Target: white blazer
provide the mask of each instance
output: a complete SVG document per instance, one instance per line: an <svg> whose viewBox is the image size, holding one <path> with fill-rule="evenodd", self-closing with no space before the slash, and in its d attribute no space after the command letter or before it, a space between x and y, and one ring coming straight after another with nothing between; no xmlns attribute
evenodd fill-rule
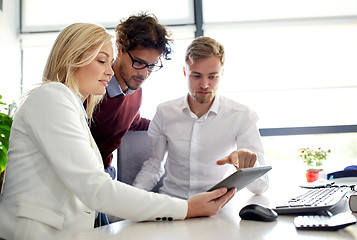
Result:
<svg viewBox="0 0 357 240"><path fill-rule="evenodd" d="M100 153L91 135L78 97L67 87L60 83L46 83L32 92L16 113L10 135L10 144L3 193L0 197L0 238L9 239L50 239L56 237L67 237L78 232L92 229L94 225L95 210L122 218L138 221L161 219L184 219L187 213L187 201L173 198L163 195L143 191L111 179L104 171Z"/></svg>

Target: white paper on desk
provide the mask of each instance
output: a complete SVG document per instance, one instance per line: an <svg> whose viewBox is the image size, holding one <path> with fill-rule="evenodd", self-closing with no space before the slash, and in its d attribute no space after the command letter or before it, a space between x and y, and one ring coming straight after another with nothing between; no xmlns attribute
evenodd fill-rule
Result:
<svg viewBox="0 0 357 240"><path fill-rule="evenodd" d="M335 182L335 181L328 180L324 179L318 179L318 180L313 182L307 183L303 185L300 185L300 187L307 188L322 187L326 186L330 184L331 185L336 185Z"/></svg>

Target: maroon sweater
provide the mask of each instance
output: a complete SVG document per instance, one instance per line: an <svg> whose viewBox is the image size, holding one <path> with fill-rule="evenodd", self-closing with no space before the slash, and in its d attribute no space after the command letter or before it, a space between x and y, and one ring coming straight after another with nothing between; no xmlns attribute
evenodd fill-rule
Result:
<svg viewBox="0 0 357 240"><path fill-rule="evenodd" d="M147 130L150 122L150 120L140 117L139 109L142 102L142 89L140 89L129 95L121 95L111 98L106 93L103 100L97 107L93 115L91 126L91 132L101 153L105 169L106 168L111 165L113 156L112 152L119 147L123 136L127 131L132 130L132 131Z"/></svg>

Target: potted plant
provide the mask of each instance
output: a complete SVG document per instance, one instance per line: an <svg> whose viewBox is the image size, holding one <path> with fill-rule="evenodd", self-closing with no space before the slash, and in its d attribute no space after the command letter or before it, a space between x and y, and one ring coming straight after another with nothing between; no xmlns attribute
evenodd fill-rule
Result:
<svg viewBox="0 0 357 240"><path fill-rule="evenodd" d="M10 104L8 107L5 103L1 102L2 97L0 94L0 191L1 189L5 173L5 169L7 160L7 153L9 145L10 130L13 121L12 116L14 104ZM5 114L4 111L8 111Z"/></svg>
<svg viewBox="0 0 357 240"><path fill-rule="evenodd" d="M319 172L322 171L322 166L323 162L322 161L327 159L327 155L332 151L330 149L326 150L324 150L320 148L315 149L305 148L301 148L297 151L299 151L299 156L307 165L307 170L306 174L307 182L312 182L316 181L319 177Z"/></svg>

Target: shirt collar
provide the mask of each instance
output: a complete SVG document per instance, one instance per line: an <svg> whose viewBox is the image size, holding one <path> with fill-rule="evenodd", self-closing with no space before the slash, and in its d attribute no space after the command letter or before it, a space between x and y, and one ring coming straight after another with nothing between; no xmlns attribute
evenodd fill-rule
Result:
<svg viewBox="0 0 357 240"><path fill-rule="evenodd" d="M214 99L213 103L208 111L204 116L206 117L208 116L210 112L212 112L216 114L218 114L220 102L220 95L217 94ZM191 110L190 109L188 102L188 95L184 98L182 106L182 111L186 110L190 112L191 116L193 114Z"/></svg>
<svg viewBox="0 0 357 240"><path fill-rule="evenodd" d="M83 114L88 125L88 123L89 123L87 114L82 102L80 97L78 95L78 100L81 108L83 112Z"/></svg>
<svg viewBox="0 0 357 240"><path fill-rule="evenodd" d="M112 98L123 94L124 95L129 95L135 92L135 90L127 89L127 91L123 92L115 76L113 75L111 79L108 84L107 88L106 89L109 97Z"/></svg>

